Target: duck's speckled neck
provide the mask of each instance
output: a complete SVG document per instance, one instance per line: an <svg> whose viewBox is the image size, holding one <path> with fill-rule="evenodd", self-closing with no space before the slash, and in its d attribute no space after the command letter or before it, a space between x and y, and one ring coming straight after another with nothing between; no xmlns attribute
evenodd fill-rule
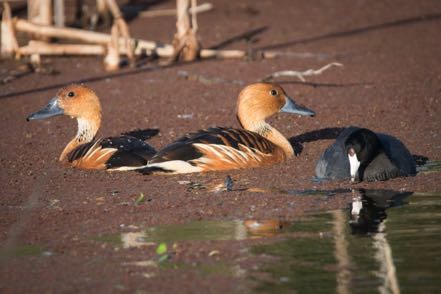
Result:
<svg viewBox="0 0 441 294"><path fill-rule="evenodd" d="M100 116L99 116L94 119L90 119L80 118L77 119L78 127L77 133L75 137L68 143L59 157L59 161L63 162L67 161L67 157L70 152L80 145L90 142L95 138L95 136L99 129L101 121Z"/></svg>

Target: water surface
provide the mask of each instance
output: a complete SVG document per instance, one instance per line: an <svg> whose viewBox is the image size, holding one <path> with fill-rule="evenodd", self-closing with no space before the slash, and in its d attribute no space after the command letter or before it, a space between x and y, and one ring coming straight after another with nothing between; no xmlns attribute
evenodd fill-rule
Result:
<svg viewBox="0 0 441 294"><path fill-rule="evenodd" d="M278 257L278 262L265 264L259 272L265 272L270 278L259 279L260 274L251 277L257 285L256 290L267 292L284 292L315 293L319 292L360 293L438 293L441 288L441 248L440 244L441 222L441 193L414 193L383 190L362 190L354 198L347 210L338 210L314 215L298 222L292 229L317 233L303 238L287 238L282 241L260 246L253 247L252 252L257 255L262 254Z"/></svg>

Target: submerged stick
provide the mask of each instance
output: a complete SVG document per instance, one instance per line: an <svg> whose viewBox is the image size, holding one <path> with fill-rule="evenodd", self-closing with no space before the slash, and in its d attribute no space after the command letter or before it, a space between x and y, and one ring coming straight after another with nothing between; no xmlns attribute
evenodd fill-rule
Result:
<svg viewBox="0 0 441 294"><path fill-rule="evenodd" d="M295 77L299 78L302 82L306 82L305 77L308 76L313 76L322 74L325 71L331 67L335 66L342 67L343 65L344 64L334 62L326 65L317 70L309 69L305 71L292 71L288 70L284 71L279 71L271 74L263 78L262 81L270 81L276 78L281 77Z"/></svg>

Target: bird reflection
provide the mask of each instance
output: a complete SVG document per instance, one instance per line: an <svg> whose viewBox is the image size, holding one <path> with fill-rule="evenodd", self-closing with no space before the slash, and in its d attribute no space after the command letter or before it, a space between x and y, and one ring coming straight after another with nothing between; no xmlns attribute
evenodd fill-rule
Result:
<svg viewBox="0 0 441 294"><path fill-rule="evenodd" d="M414 193L412 192L402 192L398 191L377 189L373 190L366 189L352 190L354 196L351 204L350 205L350 219L349 223L352 234L363 235L380 232L379 227L382 222L387 218L386 210L390 208L407 204L403 201L408 197Z"/></svg>

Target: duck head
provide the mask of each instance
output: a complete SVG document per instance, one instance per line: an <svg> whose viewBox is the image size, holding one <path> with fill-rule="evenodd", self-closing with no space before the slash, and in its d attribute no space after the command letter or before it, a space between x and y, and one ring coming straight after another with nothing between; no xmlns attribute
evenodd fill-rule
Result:
<svg viewBox="0 0 441 294"><path fill-rule="evenodd" d="M377 135L373 132L367 129L360 129L355 131L349 136L345 142L345 149L347 153L350 165L350 174L352 182L361 181L363 178L363 172L369 163L382 151L382 146L380 141Z"/></svg>
<svg viewBox="0 0 441 294"><path fill-rule="evenodd" d="M243 127L250 130L257 131L267 118L279 112L284 112L296 114L304 116L314 116L315 112L297 103L287 95L282 87L273 83L256 83L247 86L239 94L237 106L237 114L239 121Z"/></svg>
<svg viewBox="0 0 441 294"><path fill-rule="evenodd" d="M73 84L60 90L49 102L44 108L27 116L27 121L44 119L55 116L62 115L67 115L74 118L96 122L100 123L101 119L101 107L99 99L95 93L89 88L83 85Z"/></svg>

